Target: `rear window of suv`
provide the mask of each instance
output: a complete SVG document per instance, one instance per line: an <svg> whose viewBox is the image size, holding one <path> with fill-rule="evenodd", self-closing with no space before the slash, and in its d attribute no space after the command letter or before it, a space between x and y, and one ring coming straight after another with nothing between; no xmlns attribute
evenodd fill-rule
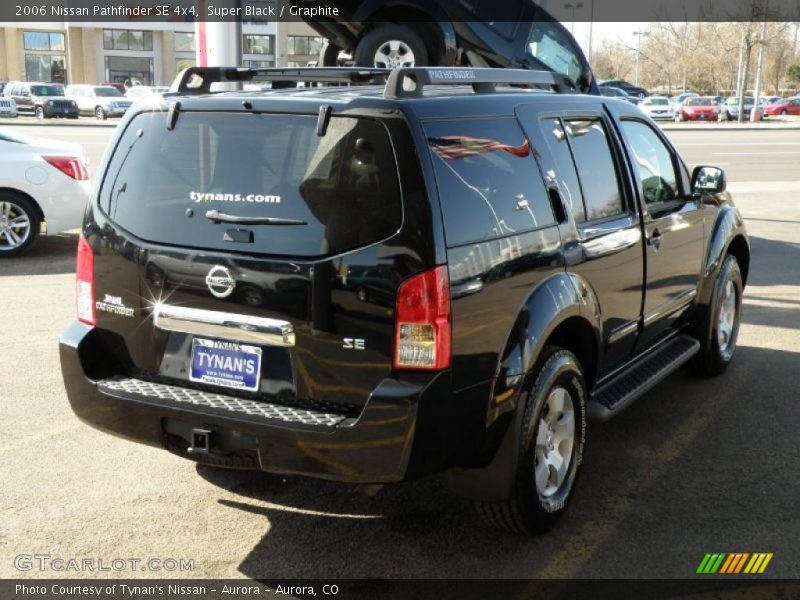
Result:
<svg viewBox="0 0 800 600"><path fill-rule="evenodd" d="M174 129L167 130L165 113L142 113L132 120L117 146L100 191L101 206L114 222L144 240L180 246L303 257L328 255L350 250L385 239L401 228L402 210L396 164L388 134L382 123L369 119L332 117L325 136L317 136L317 116L199 112L181 112ZM252 231L253 243L225 241L232 229Z"/></svg>

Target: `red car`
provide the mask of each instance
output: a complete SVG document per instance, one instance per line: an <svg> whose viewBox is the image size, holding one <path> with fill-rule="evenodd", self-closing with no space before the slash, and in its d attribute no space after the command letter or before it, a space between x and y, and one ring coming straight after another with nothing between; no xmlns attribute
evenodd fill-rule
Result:
<svg viewBox="0 0 800 600"><path fill-rule="evenodd" d="M796 97L794 98L788 98L777 101L767 105L764 109L764 116L789 115L800 115L800 97Z"/></svg>
<svg viewBox="0 0 800 600"><path fill-rule="evenodd" d="M689 97L680 105L678 114L676 116L676 120L684 121L699 120L713 121L718 120L720 110L718 106L711 97Z"/></svg>

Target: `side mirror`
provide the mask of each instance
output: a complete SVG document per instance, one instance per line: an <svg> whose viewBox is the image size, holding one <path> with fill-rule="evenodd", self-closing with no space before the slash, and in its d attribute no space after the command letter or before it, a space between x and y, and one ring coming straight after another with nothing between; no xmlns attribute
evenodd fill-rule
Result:
<svg viewBox="0 0 800 600"><path fill-rule="evenodd" d="M693 195L716 194L725 191L726 187L726 179L724 171L720 168L709 166L699 166L694 169L692 176L691 187Z"/></svg>

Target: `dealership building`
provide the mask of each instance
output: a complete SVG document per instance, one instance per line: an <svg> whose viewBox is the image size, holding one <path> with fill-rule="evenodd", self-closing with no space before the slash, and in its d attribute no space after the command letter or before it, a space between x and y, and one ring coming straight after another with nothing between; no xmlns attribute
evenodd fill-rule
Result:
<svg viewBox="0 0 800 600"><path fill-rule="evenodd" d="M169 85L179 71L195 64L196 43L194 23L133 20L119 23L4 23L0 31L0 81L36 81L70 83L139 82L144 85ZM242 44L244 65L254 67L282 67L305 66L308 62L317 60L323 40L304 22L244 22Z"/></svg>

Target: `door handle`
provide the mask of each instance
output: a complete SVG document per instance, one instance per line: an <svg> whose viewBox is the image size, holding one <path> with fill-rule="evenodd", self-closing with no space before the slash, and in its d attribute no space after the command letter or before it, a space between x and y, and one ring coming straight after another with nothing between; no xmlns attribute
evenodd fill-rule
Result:
<svg viewBox="0 0 800 600"><path fill-rule="evenodd" d="M647 241L648 245L652 246L655 252L657 252L660 250L661 242L661 234L658 229L654 229Z"/></svg>

